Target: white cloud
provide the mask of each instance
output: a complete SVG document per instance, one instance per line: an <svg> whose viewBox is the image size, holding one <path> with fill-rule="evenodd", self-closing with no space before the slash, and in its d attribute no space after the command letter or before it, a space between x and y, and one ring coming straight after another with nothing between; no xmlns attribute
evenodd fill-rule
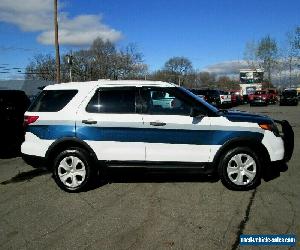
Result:
<svg viewBox="0 0 300 250"><path fill-rule="evenodd" d="M104 40L108 40L112 42L118 41L122 36L121 32L112 29L105 25L101 21L101 16L91 15L81 15L74 18L75 19L70 19L66 16L62 16L60 22L59 35L59 39L61 44L84 45L89 44L98 37L100 37ZM45 44L52 44L54 39L54 33L51 29L43 32L38 36L38 42Z"/></svg>
<svg viewBox="0 0 300 250"><path fill-rule="evenodd" d="M23 31L28 32L40 32L37 39L41 44L53 44L54 39L53 22L53 0L6 0L0 0L0 22L4 22L16 25ZM59 23L59 39L61 44L72 45L90 45L94 39L97 37L114 42L122 38L122 33L103 24L101 15L80 15L70 19L68 13L64 12L60 8Z"/></svg>
<svg viewBox="0 0 300 250"><path fill-rule="evenodd" d="M53 6L52 5L53 1L49 0L26 0L28 1L16 0L13 1L9 0L0 0L0 21L13 24L18 26L21 30L26 31L39 31L51 28L51 23L48 22L52 16L52 10Z"/></svg>
<svg viewBox="0 0 300 250"><path fill-rule="evenodd" d="M231 75L238 74L240 69L250 68L247 62L243 60L233 60L231 61L226 61L222 62L207 66L203 71L207 71L211 73L216 73L214 74L220 75L224 74Z"/></svg>
<svg viewBox="0 0 300 250"><path fill-rule="evenodd" d="M200 71L206 71L212 73L214 73L217 77L225 75L234 78L238 79L239 77L239 73L240 69L245 69L250 68L248 63L244 60L234 60L230 61L225 61L210 65ZM289 71L288 66L284 60L280 59L279 61L280 65L280 69L274 69L272 72L272 80L275 85L287 85L289 82L289 76L290 72ZM300 78L300 70L294 68L291 73L292 73L292 81L298 83ZM300 59L299 61L298 65L299 63L300 65Z"/></svg>

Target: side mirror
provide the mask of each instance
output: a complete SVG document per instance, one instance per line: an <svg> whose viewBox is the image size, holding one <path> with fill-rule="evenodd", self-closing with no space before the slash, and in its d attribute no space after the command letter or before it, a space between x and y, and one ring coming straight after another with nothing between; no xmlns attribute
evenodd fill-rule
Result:
<svg viewBox="0 0 300 250"><path fill-rule="evenodd" d="M203 117L204 116L199 109L198 109L194 107L192 107L190 111L190 117Z"/></svg>

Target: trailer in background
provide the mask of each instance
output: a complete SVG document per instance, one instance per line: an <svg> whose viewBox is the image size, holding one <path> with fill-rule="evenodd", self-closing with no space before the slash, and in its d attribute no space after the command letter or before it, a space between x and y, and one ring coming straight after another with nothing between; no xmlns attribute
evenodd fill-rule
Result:
<svg viewBox="0 0 300 250"><path fill-rule="evenodd" d="M262 87L264 72L262 69L241 69L240 72L240 82L241 94L243 97L244 102L250 102L253 95L255 91L260 90L262 90Z"/></svg>

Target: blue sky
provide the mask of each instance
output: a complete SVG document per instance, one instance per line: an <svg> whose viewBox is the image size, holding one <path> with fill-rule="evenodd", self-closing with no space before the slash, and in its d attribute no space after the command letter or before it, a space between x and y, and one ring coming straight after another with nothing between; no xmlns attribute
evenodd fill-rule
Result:
<svg viewBox="0 0 300 250"><path fill-rule="evenodd" d="M61 28L64 32L62 36L61 51L65 52L71 49L75 50L89 46L94 37L99 36L112 41L121 47L131 43L136 43L139 49L144 55L144 59L152 71L161 68L166 60L173 56L185 56L189 58L196 69L206 69L227 62L243 59L243 54L246 42L259 39L268 34L275 38L280 45L285 39L285 34L300 24L300 0L281 1L277 0L267 0L263 1L229 0L225 1L209 0L202 1L191 0L181 1L153 0L149 1L127 0L88 0L59 0L62 23ZM0 67L17 67L24 68L35 54L42 53L54 53L54 48L52 44L52 0L0 0ZM0 74L0 79L11 77L16 77L12 69L9 74Z"/></svg>

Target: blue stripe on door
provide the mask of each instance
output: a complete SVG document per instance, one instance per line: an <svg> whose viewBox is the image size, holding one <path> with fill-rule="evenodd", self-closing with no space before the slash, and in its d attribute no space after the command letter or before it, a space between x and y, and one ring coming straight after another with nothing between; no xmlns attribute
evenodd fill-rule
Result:
<svg viewBox="0 0 300 250"><path fill-rule="evenodd" d="M261 141L263 137L263 133L244 131L233 131L211 130L192 130L170 129L139 128L101 127L93 127L84 126L76 128L76 137L82 140L103 141L135 142L157 143L178 144L209 145L221 145L230 139L243 137L250 138L254 138ZM43 125L30 125L28 131L42 139L55 140L64 137L75 136L74 126L62 125L51 125L47 126Z"/></svg>

